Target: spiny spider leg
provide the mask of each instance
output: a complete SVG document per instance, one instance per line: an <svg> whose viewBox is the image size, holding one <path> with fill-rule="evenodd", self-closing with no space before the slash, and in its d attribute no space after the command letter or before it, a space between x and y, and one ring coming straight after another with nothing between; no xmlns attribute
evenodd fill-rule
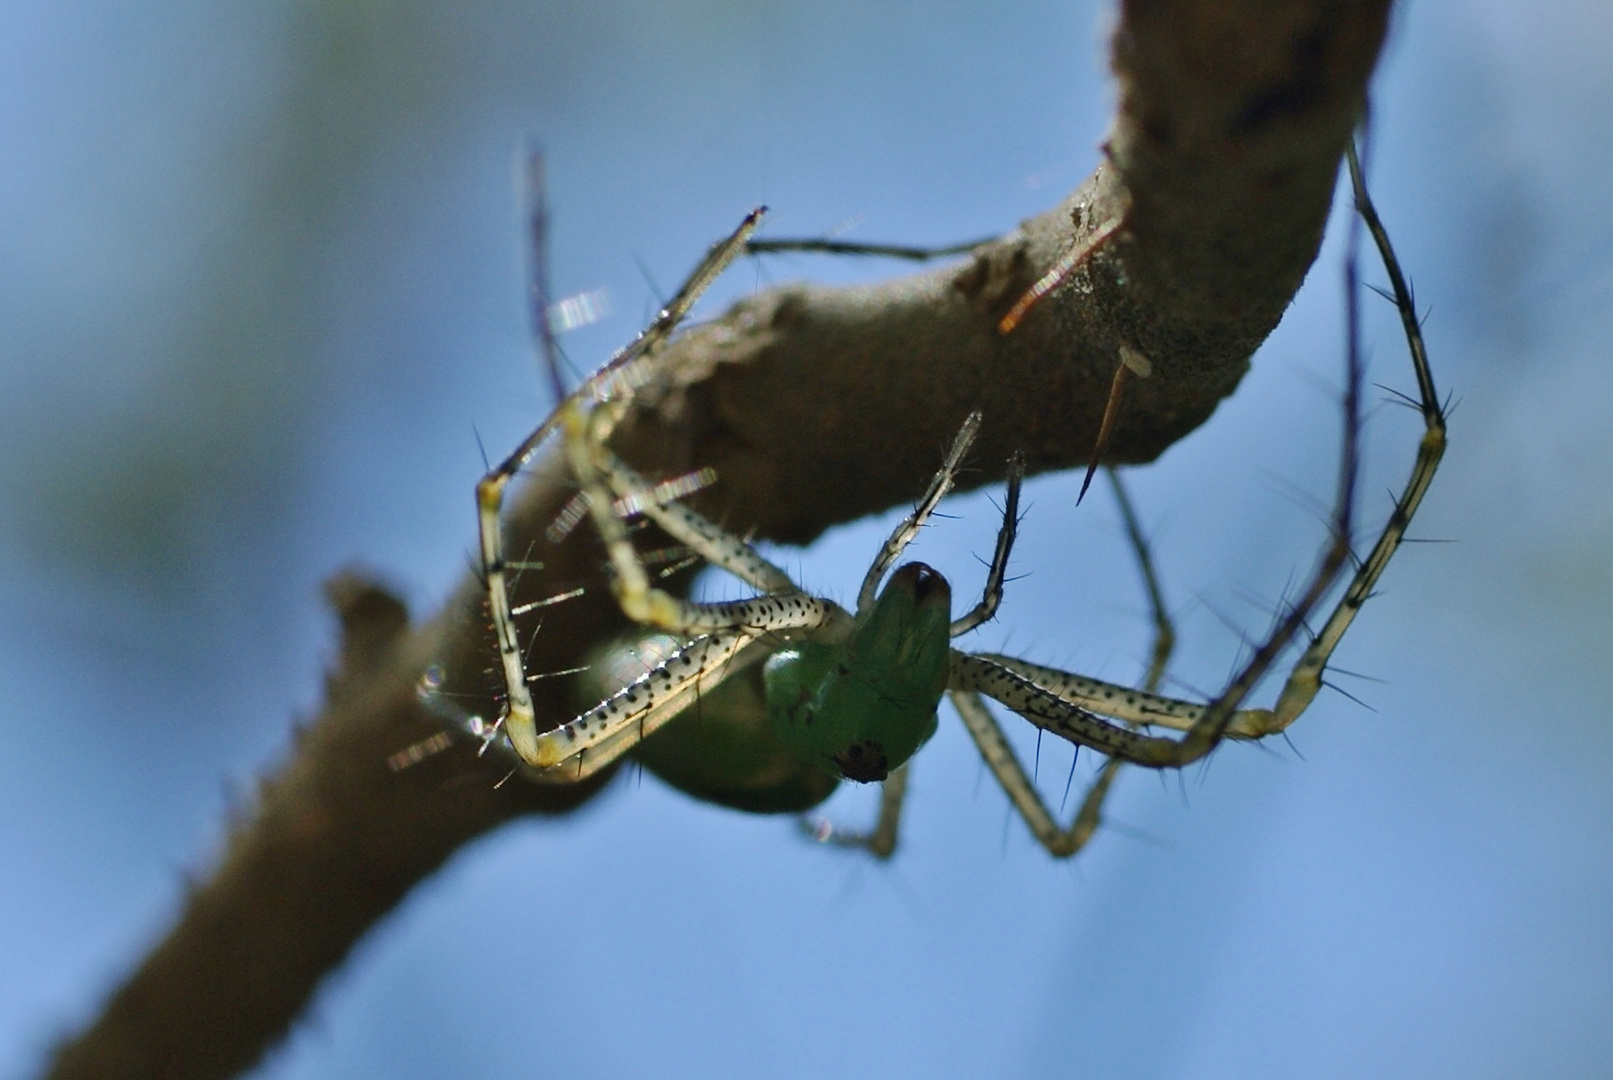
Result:
<svg viewBox="0 0 1613 1080"><path fill-rule="evenodd" d="M978 432L982 419L982 413L977 409L965 419L942 466L933 477L928 488L912 512L903 519L885 542L866 575L859 591L856 611L859 616L866 614L873 605L880 582L890 567L912 541L939 503L952 488L963 458Z"/></svg>
<svg viewBox="0 0 1613 1080"><path fill-rule="evenodd" d="M888 859L894 854L899 837L900 821L908 784L911 761L892 771L881 784L880 804L874 828L869 832L852 831L836 827L826 818L803 816L797 820L801 828L813 841L843 847L863 849L879 859Z"/></svg>
<svg viewBox="0 0 1613 1080"><path fill-rule="evenodd" d="M740 252L755 230L764 208L758 208L727 238L712 247L675 296L644 331L585 382L505 459L478 482L477 494L481 566L488 593L489 612L499 648L506 695L505 711L501 721L521 756L527 759L536 729L535 712L525 676L522 656L510 602L502 533L502 506L507 485L554 430L566 406L628 392L644 375L639 369L667 340L707 287Z"/></svg>
<svg viewBox="0 0 1613 1080"><path fill-rule="evenodd" d="M1166 605L1153 559L1151 545L1143 530L1128 492L1118 470L1107 466L1105 472L1109 480L1122 520L1128 541L1137 560L1146 593L1155 630L1154 641L1143 685L1145 691L1154 693L1162 682L1176 643L1176 633Z"/></svg>
<svg viewBox="0 0 1613 1080"><path fill-rule="evenodd" d="M531 722L520 723L512 709L504 728L519 756L528 764L546 769L613 739L618 757L660 723L672 718L729 665L746 646L792 632L816 629L844 615L832 603L792 589L746 600L707 604L685 601L651 585L647 570L632 545L608 488L596 468L595 453L602 444L594 420L612 409L609 403L587 413L580 404L569 402L560 409L567 457L582 490L588 494L590 515L610 557L613 588L625 614L639 622L686 635L703 635L668 661L588 713L554 731L539 735ZM638 733L628 738L619 734L630 729Z"/></svg>
<svg viewBox="0 0 1613 1080"><path fill-rule="evenodd" d="M1113 724L1072 703L1042 683L1044 671L1032 678L1020 663L1008 664L994 657L953 654L952 689L979 690L1046 730L1120 758L1155 767L1180 767L1204 756L1230 733L1258 736L1280 731L1293 722L1318 692L1327 659L1394 554L1434 475L1445 445L1445 424L1411 297L1391 246L1372 205L1352 145L1348 156L1356 203L1383 260L1402 319L1418 384L1425 429L1411 474L1368 558L1362 561L1319 633L1315 635L1279 694L1277 706L1264 718L1261 710L1238 710L1240 703L1302 629L1342 573L1349 560L1357 454L1361 374L1356 313L1357 286L1353 251L1346 265L1349 336L1342 460L1330 540L1305 588L1222 694L1188 721L1182 740L1145 735Z"/></svg>
<svg viewBox="0 0 1613 1080"><path fill-rule="evenodd" d="M767 655L791 632L816 629L847 615L834 603L799 592L785 574L745 544L681 504L641 498L639 508L699 556L770 592L758 598L715 604L688 603L652 586L644 562L632 545L616 505L619 497L641 496L649 486L611 453L605 443L627 403L614 399L586 412L580 404L569 403L561 409L566 451L596 529L610 553L613 584L625 612L660 610L674 614L665 628L681 633L704 632L664 662L584 715L554 731L534 735L526 750L518 750L525 761L543 770L536 778L573 782L602 769L694 702L699 694Z"/></svg>
<svg viewBox="0 0 1613 1080"><path fill-rule="evenodd" d="M764 558L752 547L679 502L643 497L641 493L653 492L655 485L632 470L610 451L607 440L626 404L620 402L609 402L598 407L590 444L592 455L591 466L616 498L612 504L613 508L639 495L633 506L706 562L726 570L763 592L775 593L799 591L787 573Z"/></svg>
<svg viewBox="0 0 1613 1080"><path fill-rule="evenodd" d="M1008 560L1017 533L1019 496L1026 466L1025 456L1017 451L1009 461L1003 518L981 600L972 610L952 623L949 629L950 636L956 638L974 629L993 618L1001 601Z"/></svg>
<svg viewBox="0 0 1613 1080"><path fill-rule="evenodd" d="M986 764L1034 836L1052 856L1061 857L1073 855L1087 843L1099 825L1101 804L1109 789L1120 764L1119 758L1111 758L1089 789L1081 807L1067 829L1059 826L1019 761L996 719L976 692L955 690L949 692L949 697Z"/></svg>
<svg viewBox="0 0 1613 1080"><path fill-rule="evenodd" d="M548 258L549 219L545 162L541 149L529 145L524 170L528 230L527 263L527 288L530 328L550 380L553 401L557 404L566 397L563 381L561 351L550 314L550 298Z"/></svg>
<svg viewBox="0 0 1613 1080"><path fill-rule="evenodd" d="M614 406L603 406L587 414L577 405L563 409L567 457L582 489L588 493L590 515L610 557L613 589L624 614L638 623L685 635L740 628L769 632L815 629L837 619L836 605L791 587L755 598L721 603L702 603L684 600L651 585L647 570L630 541L625 523L615 511L610 488L598 469ZM677 516L687 523L705 525L706 529L673 536L704 557L709 549L721 560L735 553L732 545L712 550L721 532L686 508ZM751 550L747 565L761 565L765 562Z"/></svg>
<svg viewBox="0 0 1613 1080"><path fill-rule="evenodd" d="M1115 756L1108 759L1086 792L1068 828L1061 828L1023 767L996 718L976 692L955 690L948 695L987 765L1034 836L1053 857L1071 857L1083 848L1101 824L1101 808L1124 761ZM1106 468L1136 557L1151 609L1155 635L1142 692L1084 679L1089 684L1105 687L1117 696L1143 695L1151 699L1162 680L1175 643L1175 632L1165 605L1149 547L1117 470ZM1100 706L1109 716L1117 713L1106 705Z"/></svg>
<svg viewBox="0 0 1613 1080"><path fill-rule="evenodd" d="M1425 430L1410 477L1378 539L1345 590L1344 595L1296 665L1274 707L1276 730L1282 730L1300 716L1320 690L1326 664L1352 621L1371 594L1400 543L1435 474L1447 444L1445 414L1436 391L1413 298L1386 231L1367 190L1356 150L1352 143L1347 158L1357 213L1372 237L1391 283L1392 295L1402 321L1416 375Z"/></svg>
<svg viewBox="0 0 1613 1080"><path fill-rule="evenodd" d="M532 768L527 775L539 781L575 783L606 767L684 711L718 683L762 660L776 647L765 632L744 628L699 637L586 713L562 727L535 735L532 755L521 755Z"/></svg>
<svg viewBox="0 0 1613 1080"><path fill-rule="evenodd" d="M967 254L1000 238L988 237L973 241L936 247L894 244L850 242L824 238L753 239L746 244L746 253L752 255L784 253L815 253L837 255L888 257L920 262Z"/></svg>
<svg viewBox="0 0 1613 1080"><path fill-rule="evenodd" d="M992 652L973 655L1023 679L1072 706L1135 725L1164 727L1189 732L1202 718L1209 705L1180 700L1144 690L1082 676ZM1256 708L1236 710L1226 730L1227 737L1258 738L1271 732L1273 710Z"/></svg>

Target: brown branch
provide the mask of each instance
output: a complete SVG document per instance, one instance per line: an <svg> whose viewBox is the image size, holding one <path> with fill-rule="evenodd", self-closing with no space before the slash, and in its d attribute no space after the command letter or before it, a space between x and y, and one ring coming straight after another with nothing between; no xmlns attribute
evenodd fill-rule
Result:
<svg viewBox="0 0 1613 1080"><path fill-rule="evenodd" d="M995 482L1012 450L1025 449L1035 471L1086 464L1123 344L1148 358L1151 375L1130 378L1107 458L1145 462L1204 420L1241 379L1251 353L1278 321L1318 250L1337 170L1384 32L1388 0L1128 0L1113 47L1120 102L1103 165L1067 201L953 266L877 285L841 290L792 285L755 296L670 347L665 382L649 389L619 439L624 454L661 473L713 465L722 481L701 505L732 527L787 542L807 542L828 527L906 501L920 488L964 414L978 406L986 415L971 485ZM474 579L433 623L411 631L400 603L351 576L331 587L343 625L342 658L320 717L297 735L289 764L263 787L210 879L190 894L179 922L84 1034L58 1051L54 1077L225 1077L251 1065L288 1030L318 985L368 929L464 843L521 814L569 812L598 789L495 785L501 769L461 746L396 772L386 759L438 730L415 696L422 668L435 657L449 673L448 691L473 695L485 716L499 707L484 672L492 656ZM533 670L565 669L621 622L603 588L552 609L534 643ZM1005 338L993 326L1018 297L1084 235L1123 214L1124 226ZM546 568L521 582L528 600L599 581L597 552L582 531L557 548L534 545ZM541 460L510 525L511 551L522 553L569 494L557 462ZM559 723L575 708L555 679L539 685L538 708Z"/></svg>

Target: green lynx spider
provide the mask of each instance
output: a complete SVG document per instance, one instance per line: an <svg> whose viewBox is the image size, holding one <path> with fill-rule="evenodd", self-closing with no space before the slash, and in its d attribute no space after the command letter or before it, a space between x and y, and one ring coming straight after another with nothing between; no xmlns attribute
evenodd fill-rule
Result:
<svg viewBox="0 0 1613 1080"><path fill-rule="evenodd" d="M868 835L827 835L887 857L894 848L908 757L933 733L939 698L949 696L994 775L1039 842L1053 855L1072 855L1092 833L1101 800L1121 762L1176 769L1207 756L1224 738L1255 739L1284 731L1318 694L1328 660L1394 554L1436 471L1445 443L1445 424L1408 287L1365 188L1353 149L1347 156L1357 209L1383 261L1409 344L1425 429L1409 478L1378 538L1292 669L1272 708L1239 708L1247 695L1306 626L1350 563L1361 375L1356 346L1354 242L1347 266L1350 325L1342 460L1330 539L1309 579L1221 694L1204 705L1078 676L1006 656L953 650L947 642L987 621L996 611L1015 530L1021 464L1011 465L1003 524L982 598L968 613L952 621L946 579L920 563L890 569L949 488L981 420L971 415L921 502L884 544L859 589L855 614L805 591L747 544L681 504L652 497L653 485L616 459L607 444L644 369L698 294L748 240L756 215L707 257L678 296L640 338L579 390L479 485L483 562L509 696L500 723L514 751L538 782L575 783L610 765L731 678L766 660L764 679L776 733L799 757L848 780L885 782L878 826ZM687 641L664 662L560 729L538 733L507 595L499 525L503 488L539 443L556 427L565 430L565 451L609 555L614 591L629 618ZM982 698L990 697L1038 727L1110 758L1070 828L1057 826ZM753 599L716 604L684 601L654 586L618 509L625 502L640 510L676 541L760 591ZM1179 739L1152 733L1155 727L1180 731Z"/></svg>

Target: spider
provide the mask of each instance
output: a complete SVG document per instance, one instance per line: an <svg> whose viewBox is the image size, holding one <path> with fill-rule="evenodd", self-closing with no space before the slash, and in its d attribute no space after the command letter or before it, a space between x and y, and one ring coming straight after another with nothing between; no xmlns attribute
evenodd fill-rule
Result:
<svg viewBox="0 0 1613 1080"><path fill-rule="evenodd" d="M575 783L612 764L674 722L694 786L722 790L725 777L783 767L774 796L716 798L753 809L802 809L822 800L840 779L884 783L877 825L866 834L813 825L818 838L861 847L883 858L894 852L908 760L936 730L939 700L948 696L997 780L1038 841L1054 856L1072 855L1094 833L1102 800L1122 763L1177 769L1206 756L1224 739L1257 739L1284 731L1314 700L1330 657L1401 542L1444 453L1445 425L1411 296L1350 147L1347 157L1358 216L1376 243L1408 341L1425 430L1408 480L1370 550L1306 645L1271 708L1243 708L1244 699L1321 608L1350 565L1362 373L1356 343L1357 299L1353 232L1347 264L1349 333L1341 463L1329 539L1308 579L1221 694L1204 704L1153 693L1161 662L1144 690L1103 682L999 654L962 651L950 643L995 615L1016 530L1023 459L1010 462L1002 525L980 600L954 620L947 579L923 563L895 564L951 486L983 418L970 415L921 500L885 541L865 575L853 611L807 592L748 544L662 492L615 457L608 442L659 348L703 289L748 241L757 213L711 252L650 328L570 397L478 487L484 573L508 694L499 729L531 780ZM538 732L508 598L499 524L503 488L538 444L557 428L592 522L608 551L613 590L626 616L679 642L663 661L557 730ZM1019 763L986 697L1040 728L1109 758L1070 826L1060 827ZM639 511L700 559L739 578L759 594L749 599L710 604L683 600L655 586L625 521ZM748 685L745 726L728 729L691 720ZM1145 549L1138 544L1160 624L1164 624Z"/></svg>

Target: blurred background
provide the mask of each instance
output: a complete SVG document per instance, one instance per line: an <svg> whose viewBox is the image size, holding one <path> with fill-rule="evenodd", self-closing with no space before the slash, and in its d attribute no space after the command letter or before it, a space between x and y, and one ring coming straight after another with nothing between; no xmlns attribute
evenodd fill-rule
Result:
<svg viewBox="0 0 1613 1080"><path fill-rule="evenodd" d="M935 244L997 233L1053 203L1090 171L1111 110L1105 4L614 0L302 0L246 5L21 0L0 12L0 891L0 1076L30 1076L53 1041L82 1024L174 917L186 877L207 872L230 812L285 755L291 721L314 710L335 633L318 588L339 567L368 566L430 613L468 567L479 451L512 447L548 406L528 336L517 165L528 137L548 153L556 296L605 290L611 314L562 339L578 368L598 363L745 209L768 202L771 233ZM1123 773L1101 836L1073 862L1050 861L1010 812L950 712L915 766L902 851L888 868L808 845L789 822L706 808L630 772L569 820L517 824L466 850L365 941L258 1076L879 1077L1586 1076L1613 1073L1613 504L1608 345L1612 338L1613 9L1597 1L1423 0L1401 5L1375 87L1374 191L1419 293L1440 386L1455 398L1450 454L1413 533L1451 543L1407 546L1338 656L1350 698L1330 693L1275 748L1230 747L1179 778ZM1158 462L1129 474L1180 630L1177 690L1211 694L1317 548L1336 463L1340 228L1235 398ZM1145 606L1104 485L1075 508L1075 476L1033 482L1008 603L974 643L1116 679L1136 679L1149 648ZM918 551L972 593L998 519L986 494L958 499ZM864 522L778 556L810 587L845 599L889 523ZM1377 407L1367 432L1366 514L1381 521L1421 429L1406 409ZM792 277L845 281L905 272L901 265L796 257L737 266L702 309ZM1413 388L1391 309L1374 300L1367 332L1374 382ZM1055 803L1070 773L1069 747L1045 744L1037 768ZM514 907L569 929L515 937L497 915ZM842 821L872 812L865 790L830 804Z"/></svg>

